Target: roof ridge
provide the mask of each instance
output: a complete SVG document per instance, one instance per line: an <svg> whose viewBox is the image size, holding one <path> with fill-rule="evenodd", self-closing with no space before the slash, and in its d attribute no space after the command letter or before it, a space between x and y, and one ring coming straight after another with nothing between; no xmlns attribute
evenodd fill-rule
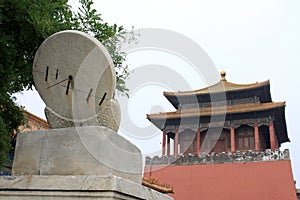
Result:
<svg viewBox="0 0 300 200"><path fill-rule="evenodd" d="M163 94L165 96L185 95L197 94L201 93L203 94L214 93L230 91L235 91L244 90L261 87L263 86L270 85L270 81L268 80L262 82L258 82L247 84L238 84L222 80L217 83L210 86L195 90L180 92L182 91L174 92L170 92L164 91ZM232 87L232 86L237 88L227 88L227 90L226 91L226 87ZM213 91L217 89L220 89L216 91Z"/></svg>

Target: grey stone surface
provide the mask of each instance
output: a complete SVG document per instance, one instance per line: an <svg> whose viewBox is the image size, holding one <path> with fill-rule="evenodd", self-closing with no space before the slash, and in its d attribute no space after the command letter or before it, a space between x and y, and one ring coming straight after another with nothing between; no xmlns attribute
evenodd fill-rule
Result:
<svg viewBox="0 0 300 200"><path fill-rule="evenodd" d="M125 178L137 183L141 183L142 177L142 157L139 149L134 145L110 129L105 127L93 126L86 126L84 127L79 127L23 132L18 135L17 140L14 162L12 171L13 175L105 175L112 174L120 177Z"/></svg>
<svg viewBox="0 0 300 200"><path fill-rule="evenodd" d="M100 176L88 175L86 176L24 176L0 177L0 199L20 200L53 199L57 200L58 199L122 199L133 200L137 199L158 200L171 200L172 198L168 196L141 185L119 177L113 176Z"/></svg>

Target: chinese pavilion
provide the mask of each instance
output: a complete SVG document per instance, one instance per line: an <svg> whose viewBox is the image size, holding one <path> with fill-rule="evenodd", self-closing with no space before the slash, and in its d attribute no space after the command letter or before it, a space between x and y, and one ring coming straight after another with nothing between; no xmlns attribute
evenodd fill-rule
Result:
<svg viewBox="0 0 300 200"><path fill-rule="evenodd" d="M270 93L270 81L250 84L237 84L226 81L226 72L223 71L219 82L214 85L194 91L176 92L164 92L163 94L176 109L176 111L147 115L147 119L162 131L162 157L146 158L144 177L153 177L174 186L174 192L172 196L176 199L285 199L296 199L296 192L294 184L288 150L279 151L280 144L290 141L288 137L285 116L285 102L273 102Z"/></svg>
<svg viewBox="0 0 300 200"><path fill-rule="evenodd" d="M290 141L288 139L285 118L285 102L274 103L271 98L269 81L258 83L243 85L228 82L225 77L226 73L221 71L221 81L215 85L195 91L181 92L164 92L164 95L177 110L173 112L154 114L148 114L147 118L163 132L162 141L162 155L170 155L170 139L174 139L174 155L183 154L199 154L201 151L218 153L254 150L258 151L267 149L276 150L282 143ZM211 102L213 98L218 101Z"/></svg>

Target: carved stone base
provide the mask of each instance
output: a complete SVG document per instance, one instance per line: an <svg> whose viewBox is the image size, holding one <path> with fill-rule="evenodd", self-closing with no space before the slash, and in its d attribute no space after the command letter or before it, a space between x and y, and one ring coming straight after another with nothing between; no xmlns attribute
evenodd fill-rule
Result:
<svg viewBox="0 0 300 200"><path fill-rule="evenodd" d="M105 107L97 116L98 121L101 127L102 126L107 127L117 132L119 128L120 124L121 112L120 106L117 100L115 99L111 99L106 105Z"/></svg>
<svg viewBox="0 0 300 200"><path fill-rule="evenodd" d="M50 127L50 128L54 129L71 127L90 126L103 126L111 129L117 132L120 124L120 108L119 104L116 99L111 99L106 105L101 112L97 114L93 117L84 120L68 119L61 116L48 107L45 108L45 114Z"/></svg>

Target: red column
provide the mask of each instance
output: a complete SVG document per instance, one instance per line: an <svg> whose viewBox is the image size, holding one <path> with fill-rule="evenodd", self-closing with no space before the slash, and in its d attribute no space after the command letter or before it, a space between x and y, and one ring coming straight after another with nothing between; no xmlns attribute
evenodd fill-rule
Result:
<svg viewBox="0 0 300 200"><path fill-rule="evenodd" d="M225 152L226 152L230 151L228 149L229 144L228 146L229 142L229 135L226 133L224 134L225 138Z"/></svg>
<svg viewBox="0 0 300 200"><path fill-rule="evenodd" d="M170 156L170 138L171 137L167 136L167 156Z"/></svg>
<svg viewBox="0 0 300 200"><path fill-rule="evenodd" d="M258 125L257 121L254 125L254 131L255 145L255 150L258 151L260 150L260 143L259 132Z"/></svg>
<svg viewBox="0 0 300 200"><path fill-rule="evenodd" d="M162 156L166 155L165 154L166 139L166 130L163 130L162 144Z"/></svg>
<svg viewBox="0 0 300 200"><path fill-rule="evenodd" d="M197 154L200 154L201 143L200 132L201 134L200 129L200 128L198 128L197 131Z"/></svg>
<svg viewBox="0 0 300 200"><path fill-rule="evenodd" d="M273 121L269 121L269 128L270 138L270 142L271 150L274 151L276 147L276 140L275 136L276 138L275 134L274 125Z"/></svg>
<svg viewBox="0 0 300 200"><path fill-rule="evenodd" d="M231 151L233 154L236 150L235 145L235 132L234 127L232 124L230 127L230 131L231 145Z"/></svg>
<svg viewBox="0 0 300 200"><path fill-rule="evenodd" d="M174 148L174 156L177 157L178 155L178 129L176 129L175 133Z"/></svg>
<svg viewBox="0 0 300 200"><path fill-rule="evenodd" d="M279 147L278 138L276 136L275 138L275 145L276 143L275 148L278 149Z"/></svg>

